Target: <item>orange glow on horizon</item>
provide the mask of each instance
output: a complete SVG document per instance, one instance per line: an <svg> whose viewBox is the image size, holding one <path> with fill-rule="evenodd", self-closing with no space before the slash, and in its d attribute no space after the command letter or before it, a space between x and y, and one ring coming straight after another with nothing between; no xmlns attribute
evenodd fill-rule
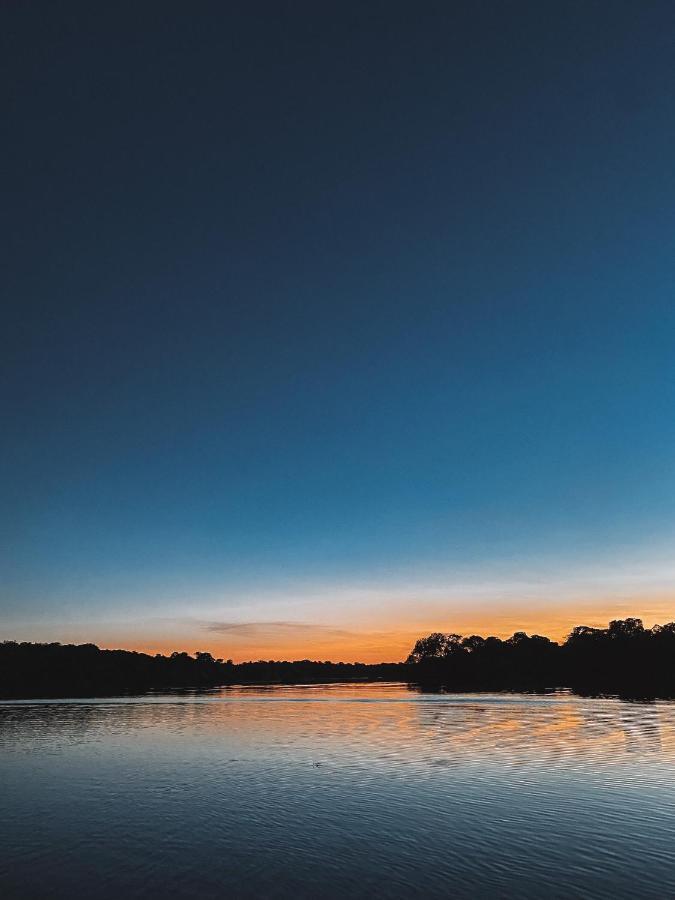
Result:
<svg viewBox="0 0 675 900"><path fill-rule="evenodd" d="M606 627L610 620L632 616L642 619L646 627L675 620L675 602L671 596L652 599L641 604L628 602L542 609L484 609L477 613L447 613L432 619L426 616L418 621L387 622L387 630L375 630L356 626L347 631L316 626L299 626L296 633L290 625L282 633L244 634L226 635L188 628L171 636L163 635L161 640L154 640L150 633L146 638L124 639L122 634L108 635L100 646L112 648L122 647L151 654L159 653L207 651L217 658L231 659L235 662L262 660L296 660L303 659L374 663L402 661L407 657L417 639L434 631L455 632L463 635L478 634L484 636L492 635L505 639L517 631L543 635L557 641L563 641L575 625Z"/></svg>

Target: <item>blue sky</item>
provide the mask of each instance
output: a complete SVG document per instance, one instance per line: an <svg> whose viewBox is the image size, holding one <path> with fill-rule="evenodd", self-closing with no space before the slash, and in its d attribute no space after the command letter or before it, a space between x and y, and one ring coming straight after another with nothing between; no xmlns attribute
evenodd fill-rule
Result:
<svg viewBox="0 0 675 900"><path fill-rule="evenodd" d="M4 107L9 137L4 147L5 307L2 335L3 462L0 472L0 623L6 636L185 645L212 640L219 623L267 627L269 649L311 655L324 628L357 634L413 634L414 629L528 616L534 624L624 610L674 616L671 569L675 483L673 245L674 241L675 15L671 4L485 4L246 5L118 4L112 9L39 3L3 9ZM372 657L395 646L383 636L367 644ZM302 626L288 648L287 624Z"/></svg>

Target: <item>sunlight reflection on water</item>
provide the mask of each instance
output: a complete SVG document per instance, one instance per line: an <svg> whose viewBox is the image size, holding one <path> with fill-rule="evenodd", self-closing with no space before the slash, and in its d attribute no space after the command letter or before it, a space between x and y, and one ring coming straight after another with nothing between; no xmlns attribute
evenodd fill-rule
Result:
<svg viewBox="0 0 675 900"><path fill-rule="evenodd" d="M0 891L4 897L192 896L282 897L353 896L665 897L675 895L675 704L579 698L566 693L548 695L420 694L402 685L334 685L330 686L230 688L221 691L96 700L0 702L0 777L2 784Z"/></svg>

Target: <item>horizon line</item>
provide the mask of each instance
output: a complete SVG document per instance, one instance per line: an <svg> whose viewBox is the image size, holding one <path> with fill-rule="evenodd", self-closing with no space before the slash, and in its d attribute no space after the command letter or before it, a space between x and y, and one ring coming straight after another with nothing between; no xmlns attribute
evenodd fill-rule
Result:
<svg viewBox="0 0 675 900"><path fill-rule="evenodd" d="M214 657L210 651L198 650L190 651L177 649L163 653L153 652L149 649L127 648L116 646L103 646L92 641L77 642L53 640L49 641L33 640L19 640L12 638L3 638L1 644L8 644L44 646L54 645L80 647L92 646L101 651L130 653L152 657L161 656L167 658L176 655L194 657L201 653L209 654L215 661L238 666L261 663L290 664L307 662L321 664L355 666L405 665L407 661L387 659L367 662L357 659L352 661L323 659L307 657L288 659L261 657L241 660L236 662L230 657ZM474 632L467 634L445 631L432 631L419 637L423 638L433 634L455 634L461 639L470 637L493 638L501 642L505 642L522 633L529 638L537 637L544 638L554 644L560 645L566 642L573 629L583 627L600 631L606 629L593 625L580 624L574 627L560 640L534 632L529 633L524 630L517 629L506 639L493 634L479 635ZM647 632L675 622L654 623L651 627L644 626L642 616L626 616L622 618L610 619L605 628L615 621L624 621L629 620L641 623Z"/></svg>

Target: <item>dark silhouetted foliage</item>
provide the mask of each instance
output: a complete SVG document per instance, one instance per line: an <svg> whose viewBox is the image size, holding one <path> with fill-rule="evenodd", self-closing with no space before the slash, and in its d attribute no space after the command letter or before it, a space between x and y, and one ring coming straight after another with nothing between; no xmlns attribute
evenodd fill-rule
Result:
<svg viewBox="0 0 675 900"><path fill-rule="evenodd" d="M0 646L0 698L96 696L181 688L205 688L231 684L318 683L386 680L412 683L449 690L519 690L538 691L565 687L584 694L616 694L626 696L675 696L675 622L646 629L640 619L612 620L606 630L578 625L561 645L541 636L517 632L509 639L434 633L417 641L406 663L336 663L306 660L285 662L271 660L233 664L231 660L214 659L209 652L197 651L193 656L185 652L154 656L123 650L102 650L92 644L73 645L3 642Z"/></svg>
<svg viewBox="0 0 675 900"><path fill-rule="evenodd" d="M407 667L403 664L378 664L317 662L308 660L290 662L262 661L233 664L231 660L214 659L210 653L199 651L192 656L185 652L152 656L142 653L120 650L103 650L92 644L74 645L6 642L0 643L0 698L38 697L97 696L180 688L205 688L231 684L282 683L300 683L373 680L407 680Z"/></svg>
<svg viewBox="0 0 675 900"><path fill-rule="evenodd" d="M562 645L540 636L518 632L506 641L495 637L483 638L475 635L463 638L455 634L433 634L419 640L407 660L415 668L414 680L422 684L441 686L451 690L540 690L567 687L580 693L634 696L675 696L675 622L646 629L639 618L611 621L606 629L577 626Z"/></svg>

